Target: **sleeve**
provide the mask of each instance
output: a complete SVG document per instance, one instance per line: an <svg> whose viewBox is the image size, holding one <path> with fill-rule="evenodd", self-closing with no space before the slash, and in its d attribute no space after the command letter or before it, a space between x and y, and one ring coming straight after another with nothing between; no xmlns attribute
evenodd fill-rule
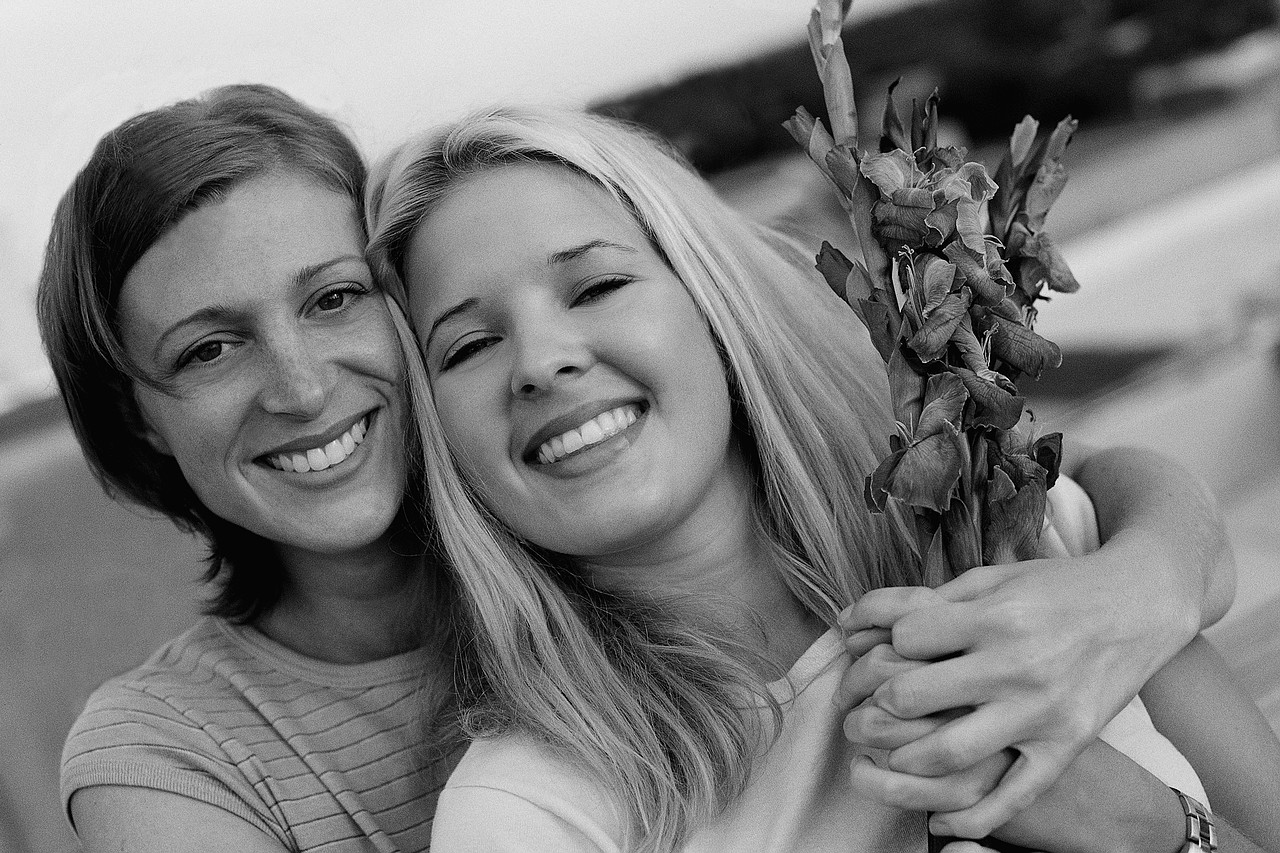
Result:
<svg viewBox="0 0 1280 853"><path fill-rule="evenodd" d="M269 834L288 849L297 848L291 834L259 794L249 774L221 748L215 735L174 704L133 685L109 682L94 693L70 731L63 750L61 773L61 803L70 822L70 801L78 790L102 784L150 788L187 797L224 809Z"/></svg>
<svg viewBox="0 0 1280 853"><path fill-rule="evenodd" d="M608 834L587 815L557 812L509 791L490 787L463 785L448 788L441 794L433 827L431 846L433 853L579 853L620 853L620 848Z"/></svg>

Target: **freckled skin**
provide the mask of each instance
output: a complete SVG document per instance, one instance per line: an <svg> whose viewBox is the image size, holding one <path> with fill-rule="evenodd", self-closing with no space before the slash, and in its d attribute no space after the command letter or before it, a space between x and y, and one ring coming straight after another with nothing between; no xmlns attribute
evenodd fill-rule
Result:
<svg viewBox="0 0 1280 853"><path fill-rule="evenodd" d="M390 317L363 258L364 240L351 199L285 172L254 179L186 215L145 253L126 278L118 308L127 349L148 373L170 382L170 394L138 384L135 392L157 448L175 458L195 492L213 513L289 548L335 555L363 549L383 539L404 495L405 467L400 387L403 365ZM368 410L376 413L368 438L350 459L327 471L310 474L278 471L265 464L262 455L305 437L325 435ZM221 313L185 323L194 313L213 308ZM317 264L324 268L302 280L298 275Z"/></svg>

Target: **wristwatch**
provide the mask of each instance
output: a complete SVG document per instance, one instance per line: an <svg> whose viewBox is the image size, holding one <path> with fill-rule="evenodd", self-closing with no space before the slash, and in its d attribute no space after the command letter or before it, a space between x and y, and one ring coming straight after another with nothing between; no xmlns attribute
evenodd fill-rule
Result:
<svg viewBox="0 0 1280 853"><path fill-rule="evenodd" d="M1218 849L1217 837L1211 814L1206 807L1195 799L1176 789L1171 789L1177 796L1184 811L1186 822L1186 841L1178 853L1213 853Z"/></svg>

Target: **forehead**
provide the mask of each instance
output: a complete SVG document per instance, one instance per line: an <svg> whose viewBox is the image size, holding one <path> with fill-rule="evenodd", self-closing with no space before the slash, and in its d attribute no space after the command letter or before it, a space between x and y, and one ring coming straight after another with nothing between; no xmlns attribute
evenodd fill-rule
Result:
<svg viewBox="0 0 1280 853"><path fill-rule="evenodd" d="M432 290L489 273L513 272L531 264L544 265L551 254L596 239L605 239L647 250L649 241L630 213L610 193L592 179L564 166L544 163L521 163L494 168L463 179L415 228L407 247L404 271L412 300L430 297L422 290L429 284Z"/></svg>
<svg viewBox="0 0 1280 853"><path fill-rule="evenodd" d="M120 296L120 318L127 326L135 322L164 324L208 303L225 304L264 296L288 286L298 269L345 254L363 254L364 242L353 199L304 177L289 173L270 173L234 187L222 197L191 211L154 243L127 274Z"/></svg>

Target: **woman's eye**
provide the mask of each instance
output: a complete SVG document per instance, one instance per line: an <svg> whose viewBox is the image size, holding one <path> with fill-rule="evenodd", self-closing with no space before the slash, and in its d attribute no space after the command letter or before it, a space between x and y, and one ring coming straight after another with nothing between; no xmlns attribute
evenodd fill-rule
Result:
<svg viewBox="0 0 1280 853"><path fill-rule="evenodd" d="M446 353L442 367L446 370L465 361L498 341L497 337L490 336L470 339Z"/></svg>
<svg viewBox="0 0 1280 853"><path fill-rule="evenodd" d="M198 345L187 352L181 360L181 364L185 365L193 362L208 363L213 361L220 357L228 345L223 341L208 341Z"/></svg>
<svg viewBox="0 0 1280 853"><path fill-rule="evenodd" d="M595 282L584 288L573 301L574 306L593 303L605 297L630 283L632 279L617 277Z"/></svg>
<svg viewBox="0 0 1280 853"><path fill-rule="evenodd" d="M317 308L323 311L332 311L344 307L351 295L350 291L340 290L334 290L320 296L316 303Z"/></svg>

